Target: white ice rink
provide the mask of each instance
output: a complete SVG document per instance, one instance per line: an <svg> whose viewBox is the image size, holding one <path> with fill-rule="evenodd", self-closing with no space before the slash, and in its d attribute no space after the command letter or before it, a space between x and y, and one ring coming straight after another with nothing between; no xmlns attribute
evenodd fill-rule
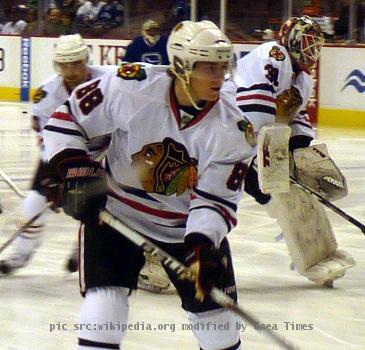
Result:
<svg viewBox="0 0 365 350"><path fill-rule="evenodd" d="M240 304L247 310L253 313L265 324L276 325L280 333L307 350L356 350L365 349L365 235L357 228L332 212L328 212L340 246L350 252L358 264L348 271L344 278L337 281L334 289L318 288L303 277L289 269L290 261L285 244L274 239L280 232L278 227L253 200L245 196L241 203L239 211L239 225L229 237L233 251ZM73 243L76 239L77 223L64 215L50 213L43 244L30 265L11 276L0 278L0 350L76 350L76 334L74 329L82 299L78 292L78 281L76 276L68 276L64 270L64 265ZM123 350L183 350L198 349L194 338L190 332L182 329L182 324L188 322L175 294L157 295L139 291L130 298L130 319L137 329L129 332L124 343ZM30 106L26 104L10 104L0 103L0 166L16 183L22 190L27 191L38 153L34 135L30 129ZM325 130L319 129L318 140L327 144L330 153L347 177L350 195L334 203L365 224L365 130ZM22 200L1 180L0 185L0 197L6 211L0 215L0 246L14 230L14 214ZM267 337L248 326L242 334L243 349L265 350L278 349ZM293 330L293 324L313 329ZM12 249L6 249L0 258L4 258ZM142 330L143 326L156 330ZM55 325L56 329L50 332L51 325ZM163 324L166 330L157 330Z"/></svg>

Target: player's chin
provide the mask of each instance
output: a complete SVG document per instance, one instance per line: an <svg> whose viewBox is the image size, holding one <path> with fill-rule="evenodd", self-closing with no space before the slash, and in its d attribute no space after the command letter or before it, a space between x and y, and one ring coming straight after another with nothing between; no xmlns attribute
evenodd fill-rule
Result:
<svg viewBox="0 0 365 350"><path fill-rule="evenodd" d="M65 79L66 82L69 86L74 87L75 87L81 84L83 82L79 79Z"/></svg>
<svg viewBox="0 0 365 350"><path fill-rule="evenodd" d="M214 101L218 99L219 99L220 95L220 89L216 88L218 89L213 88L215 89L210 89L210 90L206 95L206 99L204 100L209 101Z"/></svg>

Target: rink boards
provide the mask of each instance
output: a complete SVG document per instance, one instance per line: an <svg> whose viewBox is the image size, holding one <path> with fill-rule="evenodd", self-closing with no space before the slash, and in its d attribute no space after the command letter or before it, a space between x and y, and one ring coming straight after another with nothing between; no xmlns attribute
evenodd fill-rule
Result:
<svg viewBox="0 0 365 350"><path fill-rule="evenodd" d="M328 126L365 128L365 62L363 58L365 53L365 47L346 47L333 45L324 48L321 59L317 68L313 73L315 88L309 104L309 108L312 122ZM24 38L16 36L0 36L0 101L29 101L36 88L40 86L42 82L52 75L54 71L52 60L54 46L57 39L40 37ZM86 39L90 52L90 64L119 64L129 40ZM243 56L258 45L250 43L235 43L235 52L238 58Z"/></svg>

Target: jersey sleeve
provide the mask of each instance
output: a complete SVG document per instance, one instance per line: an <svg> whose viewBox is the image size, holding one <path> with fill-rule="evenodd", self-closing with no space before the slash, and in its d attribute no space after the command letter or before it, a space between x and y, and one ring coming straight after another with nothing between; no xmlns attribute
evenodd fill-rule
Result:
<svg viewBox="0 0 365 350"><path fill-rule="evenodd" d="M48 161L59 153L66 149L72 149L83 150L88 153L88 144L91 139L100 136L110 134L121 125L114 121L111 112L114 108L118 108L119 103L123 103L122 99L116 100L114 94L113 83L115 83L113 79L114 73L110 73L81 85L75 89L69 99L53 113L44 129L43 133ZM119 119L123 119L123 109L120 108ZM123 94L118 95L121 98Z"/></svg>
<svg viewBox="0 0 365 350"><path fill-rule="evenodd" d="M314 134L314 130L311 124L309 115L307 109L308 104L313 90L313 81L310 75L302 71L298 76L294 85L299 91L302 97L303 101L301 105L293 119L290 124L292 131L291 136L307 136L313 139L315 135Z"/></svg>
<svg viewBox="0 0 365 350"><path fill-rule="evenodd" d="M40 86L35 92L32 98L33 105L32 106L32 117L31 124L32 130L36 133L37 143L40 148L41 152L41 156L44 161L45 159L44 152L45 146L44 148L43 135L43 130L49 119L51 112L50 111L54 105L54 101L52 101L52 95L49 90L49 83L44 86Z"/></svg>
<svg viewBox="0 0 365 350"><path fill-rule="evenodd" d="M213 152L213 159L199 177L198 182L191 196L188 221L187 222L186 235L195 232L202 233L211 239L217 248L222 240L237 224L237 208L242 195L244 177L247 169L247 165L251 158L250 148L245 140L244 134L237 132L235 137L231 134L227 134L215 137L215 149ZM233 150L225 141L228 137L233 141L228 144L238 146ZM240 151L245 149L245 153Z"/></svg>

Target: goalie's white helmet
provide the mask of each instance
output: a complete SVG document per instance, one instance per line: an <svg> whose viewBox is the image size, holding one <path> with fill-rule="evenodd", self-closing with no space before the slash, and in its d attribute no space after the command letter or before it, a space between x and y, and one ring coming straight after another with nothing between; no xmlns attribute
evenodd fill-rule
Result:
<svg viewBox="0 0 365 350"><path fill-rule="evenodd" d="M87 60L88 56L88 50L87 46L82 38L78 33L73 35L61 35L58 40L55 50L54 55L54 63L66 63Z"/></svg>
<svg viewBox="0 0 365 350"><path fill-rule="evenodd" d="M167 48L169 58L172 69L175 74L181 77L188 83L190 75L196 62L231 62L233 55L233 45L223 32L211 21L191 22L193 21L183 21L174 27L168 39Z"/></svg>

